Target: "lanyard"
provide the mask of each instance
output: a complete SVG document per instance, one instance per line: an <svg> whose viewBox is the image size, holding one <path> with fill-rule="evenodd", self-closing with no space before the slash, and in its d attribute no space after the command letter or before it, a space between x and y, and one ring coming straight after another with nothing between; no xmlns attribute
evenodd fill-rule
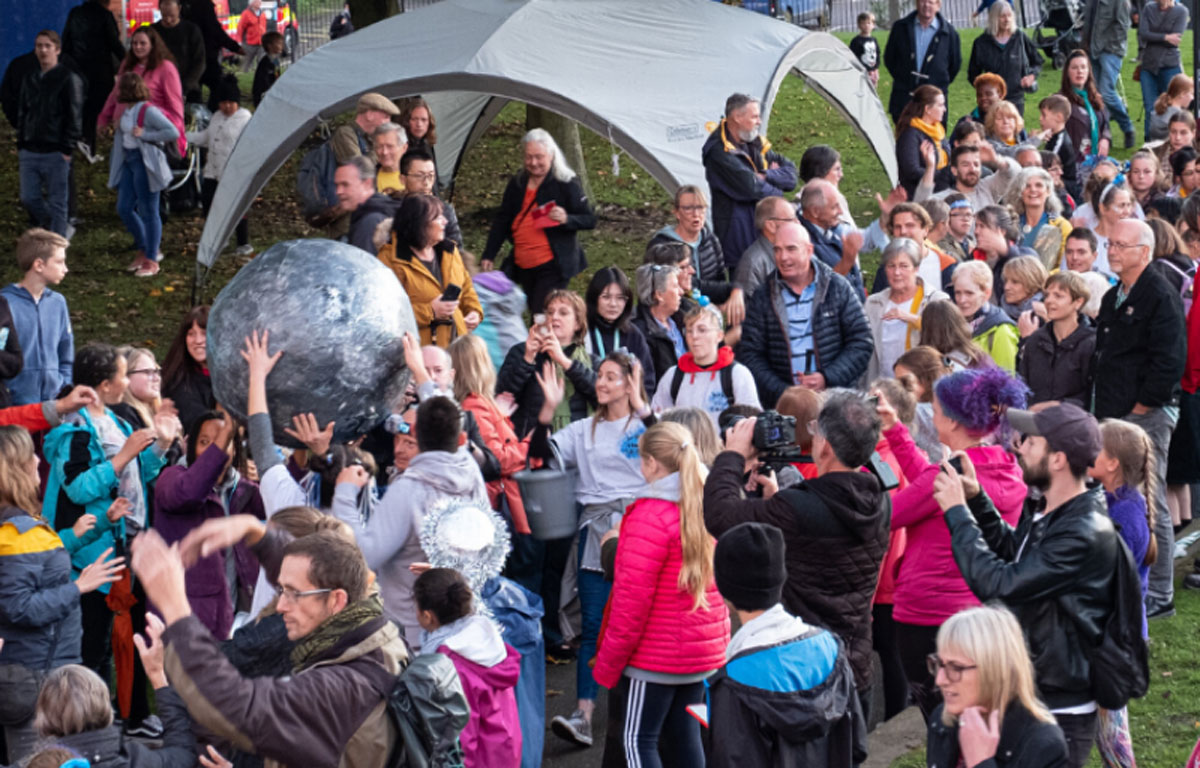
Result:
<svg viewBox="0 0 1200 768"><path fill-rule="evenodd" d="M600 359L604 359L606 355L605 347L602 340L602 337L598 328L593 329L597 350L597 354ZM615 351L621 348L620 342L619 329L614 327L614 345L613 350Z"/></svg>

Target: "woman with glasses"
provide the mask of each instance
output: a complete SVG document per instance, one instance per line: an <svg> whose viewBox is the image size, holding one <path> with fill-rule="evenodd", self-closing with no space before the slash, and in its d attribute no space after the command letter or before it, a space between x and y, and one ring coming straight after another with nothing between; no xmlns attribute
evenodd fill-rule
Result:
<svg viewBox="0 0 1200 768"><path fill-rule="evenodd" d="M733 348L723 344L724 332L721 314L712 304L703 303L687 313L684 318L684 333L690 351L681 356L677 364L666 371L659 383L651 404L656 413L676 407L697 407L707 412L716 427L720 413L733 405L748 405L761 410L761 405L752 375L745 366L735 361Z"/></svg>
<svg viewBox="0 0 1200 768"><path fill-rule="evenodd" d="M522 138L524 169L509 180L479 263L482 270L491 270L505 241L512 242L512 249L501 267L525 291L531 313L541 313L549 292L567 287L569 280L588 265L577 239L577 231L594 229L597 221L576 174L566 161L552 136L545 129L535 128Z"/></svg>
<svg viewBox="0 0 1200 768"><path fill-rule="evenodd" d="M685 184L676 191L674 207L675 224L666 226L659 230L650 241L648 248L667 241L689 245L689 257L695 276L695 288L715 304L722 306L729 326L739 325L745 317L744 290L728 280L727 263L732 260L734 267L741 254L724 254L719 241L706 225L707 199L699 187Z"/></svg>
<svg viewBox="0 0 1200 768"><path fill-rule="evenodd" d="M953 257L960 263L969 259L975 247L974 229L975 217L973 206L969 199L961 193L955 192L948 195L943 199L949 208L946 235L935 245L945 253Z"/></svg>
<svg viewBox="0 0 1200 768"><path fill-rule="evenodd" d="M631 320L634 307L632 288L626 275L618 266L608 266L600 269L593 275L585 294L588 332L585 341L586 348L596 359L602 360L611 352L624 349L642 363L647 391L655 391L657 380L649 346L644 335Z"/></svg>
<svg viewBox="0 0 1200 768"><path fill-rule="evenodd" d="M930 301L949 298L944 292L927 287L917 273L923 255L921 246L914 240L901 237L892 240L882 254L880 268L886 275L888 287L868 296L864 308L874 341L874 350L863 381L871 381L880 377L892 378L894 364L901 355L921 343L921 312Z"/></svg>
<svg viewBox="0 0 1200 768"><path fill-rule="evenodd" d="M939 627L959 610L979 604L964 581L954 560L949 532L933 493L933 483L940 470L916 444L883 392L877 391L883 434L910 484L893 497L892 528L907 530L906 550L896 581L893 616L900 655L916 702L927 719L940 700L933 678L925 669L925 657L934 650ZM933 415L939 441L952 453L964 450L976 468L977 477L1005 521L1015 526L1021 512L1026 493L1023 473L1015 457L1004 447L1001 432L1008 427L1003 413L1006 407L1024 408L1026 388L1019 380L996 367L960 371L938 379L934 386Z"/></svg>
<svg viewBox="0 0 1200 768"><path fill-rule="evenodd" d="M1019 623L1009 611L1001 607L981 606L961 611L945 621L937 635L937 651L927 657L927 672L941 690L944 701L929 720L925 761L930 768L946 766L1002 766L1006 768L1055 768L1067 765L1068 753L1065 737L1047 708L1037 697L1033 668Z"/></svg>

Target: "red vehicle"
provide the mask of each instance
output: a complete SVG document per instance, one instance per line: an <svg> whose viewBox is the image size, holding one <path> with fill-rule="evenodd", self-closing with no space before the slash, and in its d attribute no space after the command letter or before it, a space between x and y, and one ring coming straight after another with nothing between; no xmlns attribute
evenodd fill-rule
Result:
<svg viewBox="0 0 1200 768"><path fill-rule="evenodd" d="M284 37L284 55L293 59L299 37L299 29L294 7L297 0L262 0L262 12L266 15L268 31L279 31ZM140 26L157 22L162 17L159 8L159 0L126 0L126 19L129 33ZM238 40L237 28L240 16L248 4L247 0L212 0L218 19L232 39Z"/></svg>

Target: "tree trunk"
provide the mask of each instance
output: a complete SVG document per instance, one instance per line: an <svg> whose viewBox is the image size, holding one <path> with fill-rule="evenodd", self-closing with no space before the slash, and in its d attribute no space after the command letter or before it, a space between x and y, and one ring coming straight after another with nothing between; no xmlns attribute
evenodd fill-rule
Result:
<svg viewBox="0 0 1200 768"><path fill-rule="evenodd" d="M404 0L348 0L350 7L352 21L356 30L367 26L388 17L395 15L400 12L400 5Z"/></svg>
<svg viewBox="0 0 1200 768"><path fill-rule="evenodd" d="M568 165L577 173L585 194L591 199L591 190L581 145L577 123L554 112L526 104L526 129L542 128L549 132L559 146Z"/></svg>

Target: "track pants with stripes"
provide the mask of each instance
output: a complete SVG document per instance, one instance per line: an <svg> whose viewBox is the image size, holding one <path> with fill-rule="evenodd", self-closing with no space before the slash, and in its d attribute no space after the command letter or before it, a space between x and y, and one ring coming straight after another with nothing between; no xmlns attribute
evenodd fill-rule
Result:
<svg viewBox="0 0 1200 768"><path fill-rule="evenodd" d="M604 762L605 766L625 765L629 768L703 768L705 761L701 738L701 724L685 710L688 705L704 703L704 682L671 685L635 680L625 676L609 694L612 698Z"/></svg>

